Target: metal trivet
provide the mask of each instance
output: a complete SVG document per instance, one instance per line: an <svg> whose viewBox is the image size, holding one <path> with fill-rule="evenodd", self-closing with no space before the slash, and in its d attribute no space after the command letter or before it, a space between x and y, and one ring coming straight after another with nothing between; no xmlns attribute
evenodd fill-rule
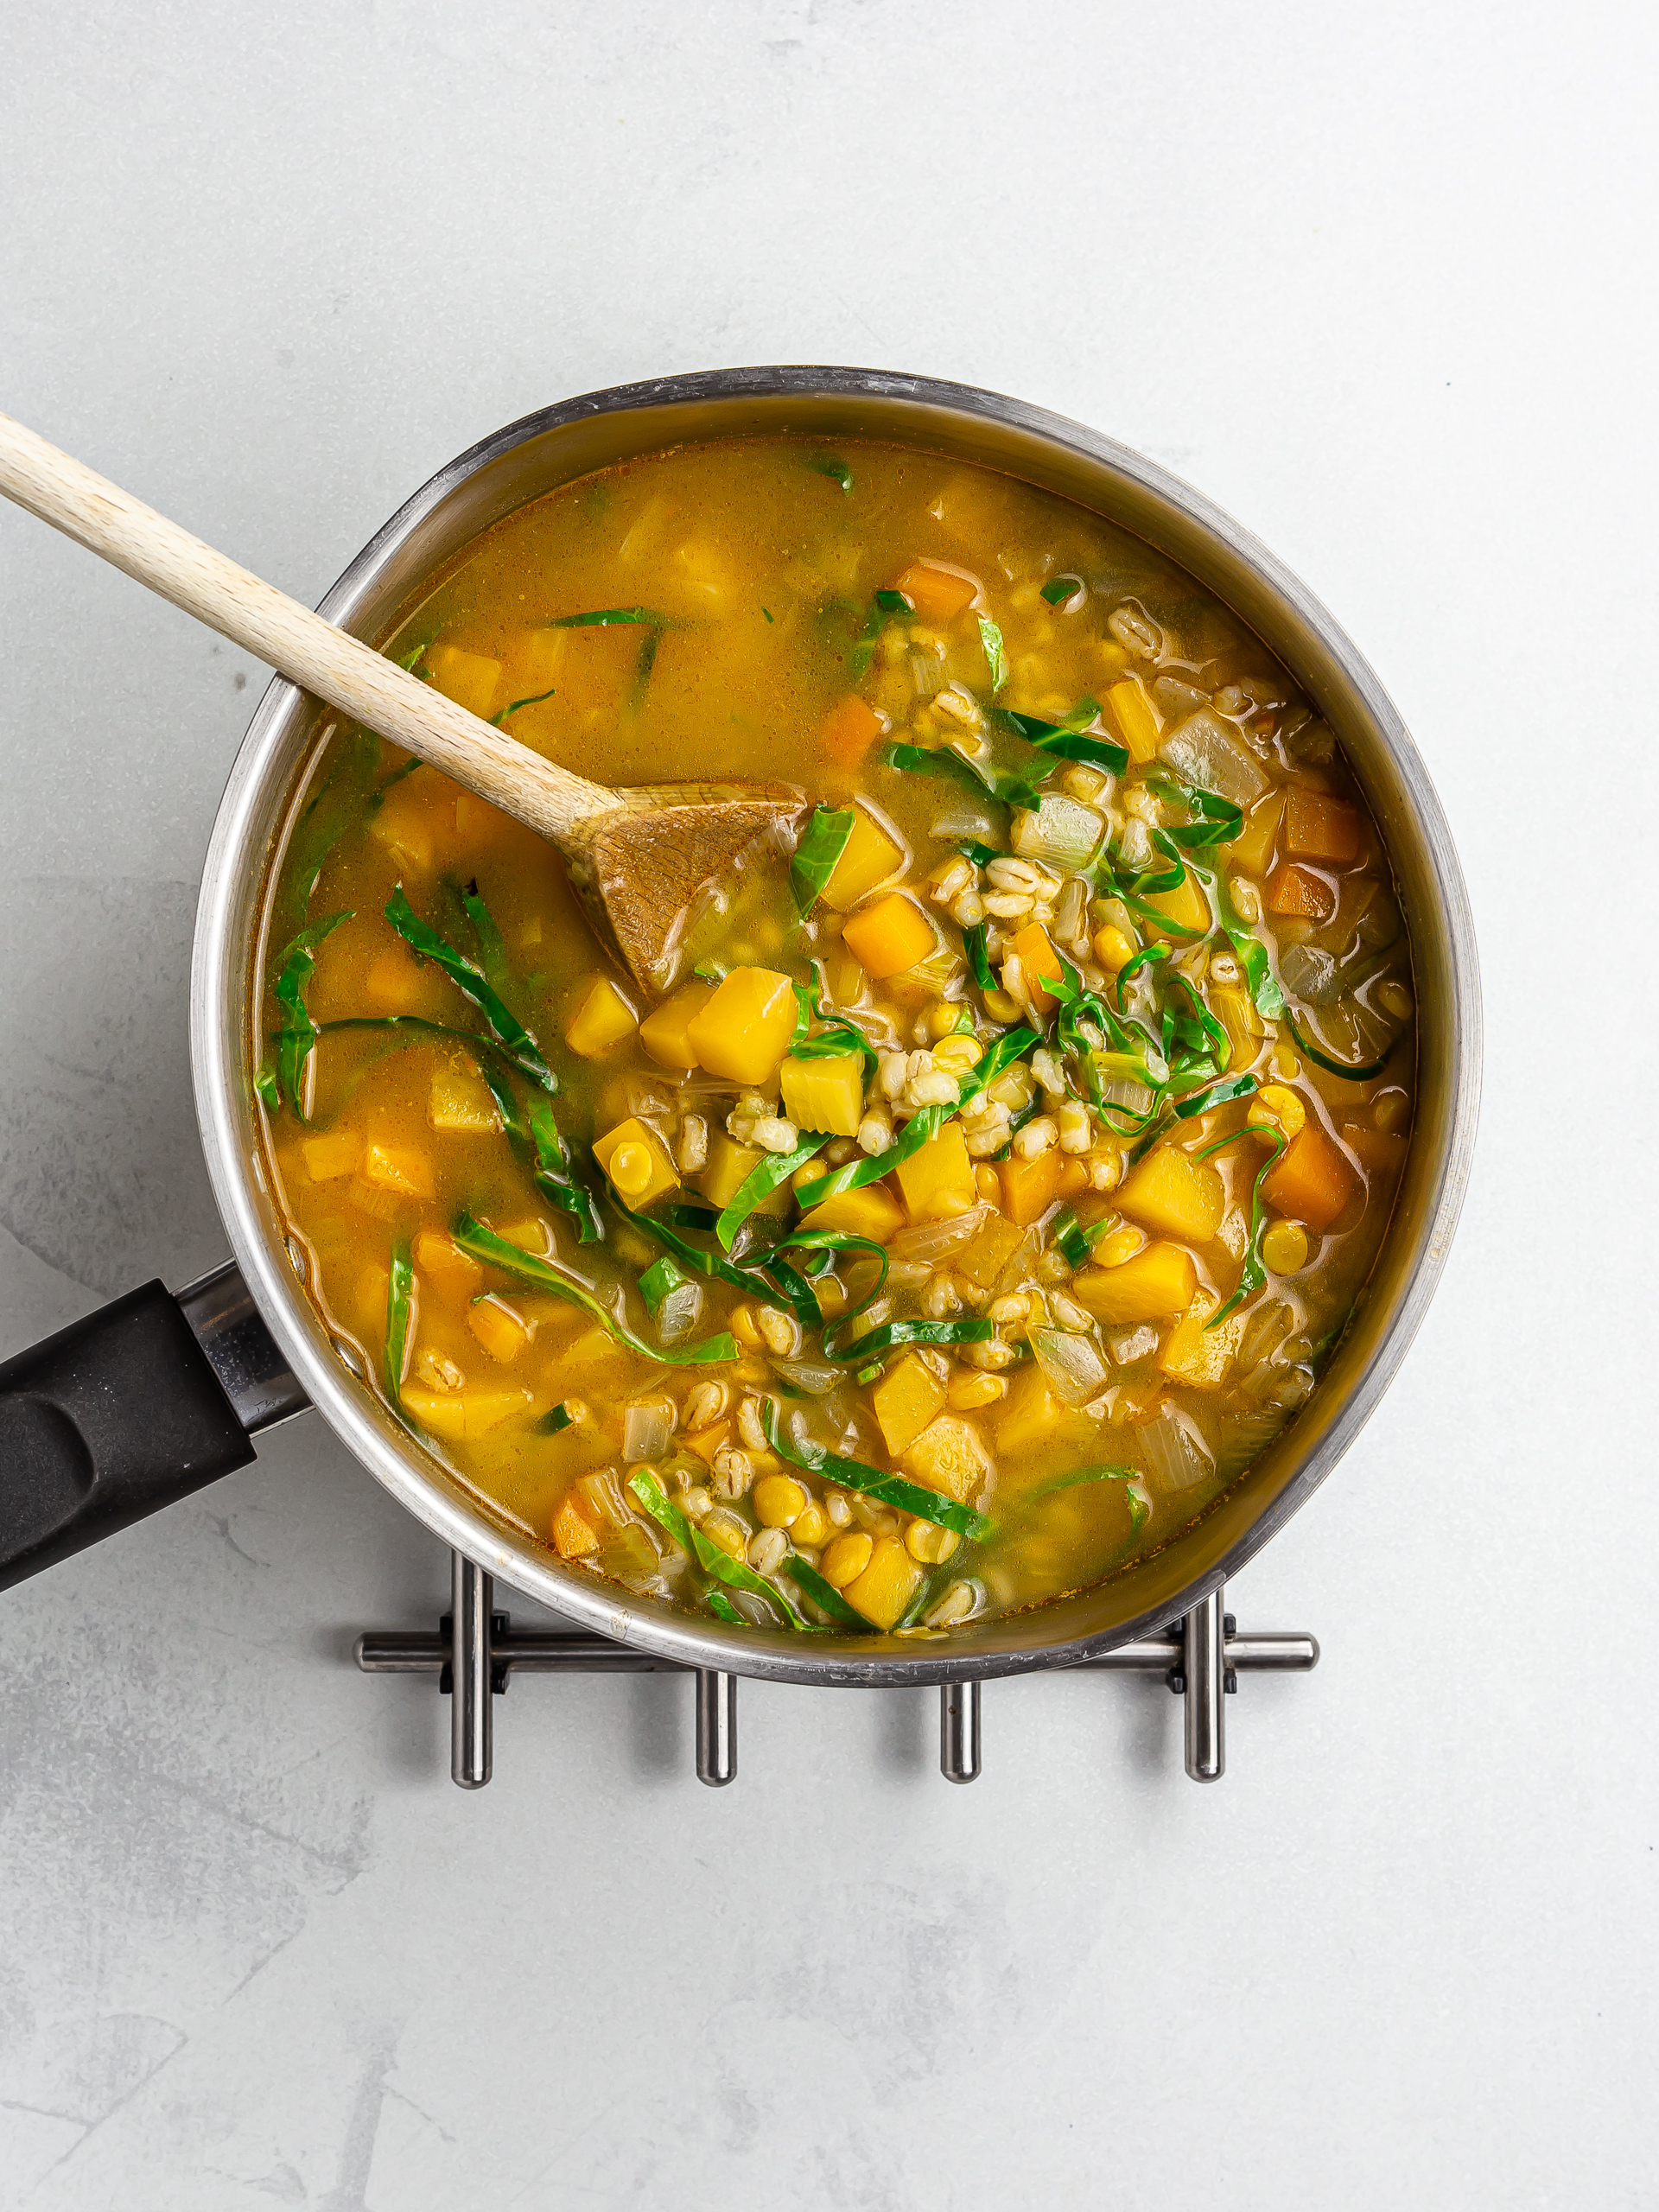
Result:
<svg viewBox="0 0 1659 2212"><path fill-rule="evenodd" d="M718 1669L694 1669L585 1630L514 1631L509 1614L493 1611L493 1578L455 1551L452 1554L452 1608L435 1632L367 1632L355 1644L356 1664L365 1673L435 1673L441 1694L452 1694L451 1777L461 1788L480 1789L492 1777L493 1703L515 1673L691 1673L696 1675L696 1771L700 1782L720 1788L736 1774L736 1675ZM1201 1601L1173 1629L1077 1663L1077 1669L1161 1675L1185 1702L1185 1771L1195 1782L1216 1782L1224 1771L1224 1696L1235 1693L1241 1671L1310 1671L1320 1652L1313 1636L1296 1631L1240 1634L1217 1590ZM981 1773L979 1680L940 1687L940 1768L946 1779L965 1784Z"/></svg>

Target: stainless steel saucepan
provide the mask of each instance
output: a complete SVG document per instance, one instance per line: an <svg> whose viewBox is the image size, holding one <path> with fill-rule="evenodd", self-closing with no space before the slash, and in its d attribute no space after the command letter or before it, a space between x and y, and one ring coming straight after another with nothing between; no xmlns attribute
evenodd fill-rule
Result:
<svg viewBox="0 0 1659 2212"><path fill-rule="evenodd" d="M992 467L1071 499L1149 542L1225 601L1296 677L1336 734L1384 833L1411 936L1420 1027L1417 1115L1394 1220L1360 1306L1312 1396L1249 1472L1198 1524L1144 1563L1099 1588L925 1643L734 1628L671 1612L565 1567L551 1550L496 1518L391 1416L310 1301L262 1160L252 1079L261 1047L251 988L264 896L328 709L279 678L260 701L236 760L207 853L197 919L190 1005L193 1064L202 1144L235 1261L177 1298L152 1283L0 1367L0 1586L35 1573L251 1458L251 1436L311 1404L396 1497L460 1554L601 1635L688 1667L794 1681L863 1686L956 1682L1089 1661L1193 1611L1285 1523L1336 1464L1379 1401L1421 1324L1445 1262L1471 1163L1480 1077L1480 1005L1474 932L1459 866L1442 810L1415 747L1374 673L1330 614L1268 551L1201 495L1124 446L1039 408L963 385L857 370L785 367L720 371L601 391L545 409L485 439L435 476L373 537L321 603L324 615L372 643L387 637L412 594L481 532L528 501L603 466L694 441L766 433L875 437Z"/></svg>

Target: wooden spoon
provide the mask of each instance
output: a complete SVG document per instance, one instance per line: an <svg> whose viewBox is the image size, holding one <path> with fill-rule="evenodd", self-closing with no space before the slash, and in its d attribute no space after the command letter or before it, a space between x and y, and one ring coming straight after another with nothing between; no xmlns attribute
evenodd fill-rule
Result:
<svg viewBox="0 0 1659 2212"><path fill-rule="evenodd" d="M611 790L570 773L518 742L181 529L10 417L0 414L0 492L379 735L397 744L543 836L558 849L592 921L644 989L661 994L673 985L688 925L700 906L763 844L788 852L806 804L798 790L767 782L687 781Z"/></svg>

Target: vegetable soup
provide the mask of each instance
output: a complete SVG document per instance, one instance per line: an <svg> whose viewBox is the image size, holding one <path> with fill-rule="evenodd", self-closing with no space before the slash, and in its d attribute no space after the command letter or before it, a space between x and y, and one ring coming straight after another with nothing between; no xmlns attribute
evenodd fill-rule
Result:
<svg viewBox="0 0 1659 2212"><path fill-rule="evenodd" d="M331 722L308 770L268 894L258 1084L274 1178L315 1300L401 1420L503 1522L630 1592L733 1622L931 1637L1118 1576L1199 1518L1303 1404L1383 1237L1409 1138L1415 1052L1409 949L1379 832L1326 727L1261 643L1186 575L1096 515L1009 478L916 450L770 438L696 445L604 471L523 507L474 544L414 607L385 649L447 696L596 781L751 776L798 784L808 801L793 855L758 854L697 917L670 995L650 1002L604 954L545 843L358 727Z"/></svg>

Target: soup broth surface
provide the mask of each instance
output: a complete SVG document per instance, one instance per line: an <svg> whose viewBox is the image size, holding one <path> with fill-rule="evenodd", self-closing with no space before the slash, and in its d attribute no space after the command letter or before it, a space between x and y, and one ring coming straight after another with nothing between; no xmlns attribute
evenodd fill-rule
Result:
<svg viewBox="0 0 1659 2212"><path fill-rule="evenodd" d="M931 1637L1118 1576L1203 1515L1303 1404L1377 1254L1409 1140L1415 1052L1408 944L1377 829L1327 729L1262 644L1187 575L1096 515L1015 480L920 451L772 438L679 448L577 481L516 512L474 545L405 619L385 650L520 742L607 785L740 776L798 785L809 804L794 859L761 851L697 919L669 998L648 999L601 949L549 846L441 776L352 725L327 727L273 874L257 993L266 1145L314 1297L404 1423L505 1523L632 1593L733 1621Z"/></svg>

